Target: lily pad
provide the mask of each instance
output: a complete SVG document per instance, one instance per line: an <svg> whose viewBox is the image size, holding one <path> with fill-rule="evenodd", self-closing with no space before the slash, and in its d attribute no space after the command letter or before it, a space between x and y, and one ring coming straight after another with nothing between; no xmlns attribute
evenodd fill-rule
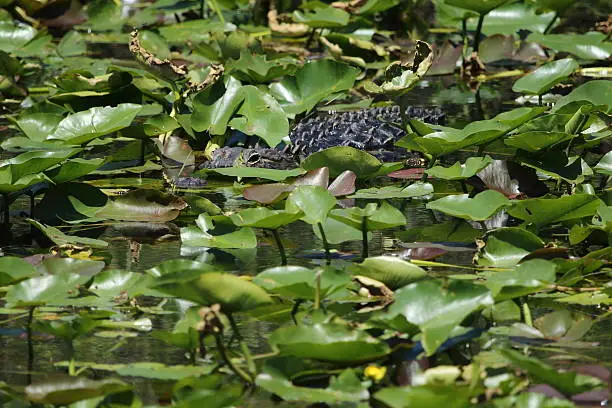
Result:
<svg viewBox="0 0 612 408"><path fill-rule="evenodd" d="M170 275L165 275L161 283L157 284L154 288L162 292L203 305L209 306L217 303L221 305L223 311L230 313L245 311L272 303L270 296L260 287L239 277L228 273L216 272L206 272L196 277L181 278L180 274Z"/></svg>
<svg viewBox="0 0 612 408"><path fill-rule="evenodd" d="M440 199L427 203L426 208L438 211L454 216L474 221L483 221L488 219L504 208L510 205L509 200L502 194L494 190L487 190L478 194L473 198L469 198L468 194L446 196Z"/></svg>
<svg viewBox="0 0 612 408"><path fill-rule="evenodd" d="M551 62L542 66L536 70L521 78L514 83L512 90L515 92L520 92L535 95L540 95L548 91L555 85L567 79L579 66L577 62L570 58L563 59Z"/></svg>
<svg viewBox="0 0 612 408"><path fill-rule="evenodd" d="M367 177L377 172L383 164L375 157L364 151L348 146L336 146L319 151L308 156L301 164L302 168L308 170L312 170L328 166L331 177L335 177L347 170L354 172L359 177Z"/></svg>
<svg viewBox="0 0 612 408"><path fill-rule="evenodd" d="M284 225L286 225L298 220L304 215L300 212L295 212L293 213L281 210L273 210L263 207L246 209L245 209L231 215L230 218L235 225L241 227L249 227L269 229L277 229Z"/></svg>
<svg viewBox="0 0 612 408"><path fill-rule="evenodd" d="M407 321L418 326L423 332L422 342L427 355L432 355L438 348L450 335L452 330L469 314L479 309L490 306L494 303L491 292L483 286L463 281L454 280L444 286L440 281L430 280L422 282L413 283L397 290L395 294L395 301L389 308L389 315L403 315Z"/></svg>
<svg viewBox="0 0 612 408"><path fill-rule="evenodd" d="M282 296L291 297L298 299L303 299L314 300L316 288L316 275L320 273L320 294L322 299L334 293L348 285L351 281L351 276L343 271L330 267L314 270L308 268L297 266L282 266L268 269L258 274L253 280L254 283L262 287L268 291Z"/></svg>
<svg viewBox="0 0 612 408"><path fill-rule="evenodd" d="M270 85L270 92L279 102L284 110L289 115L295 115L310 110L319 102L330 94L344 91L352 88L359 70L346 64L332 60L326 59L307 63L295 73L295 76L291 76Z"/></svg>
<svg viewBox="0 0 612 408"><path fill-rule="evenodd" d="M450 167L446 168L441 166L435 166L425 171L430 176L447 180L459 180L468 178L473 176L493 162L493 160L489 155L484 157L471 157L467 159L465 163L457 162Z"/></svg>
<svg viewBox="0 0 612 408"><path fill-rule="evenodd" d="M275 330L270 337L270 342L280 349L281 354L304 358L340 363L352 363L363 362L384 357L391 351L386 344L370 336L366 332L336 323L319 323L311 326L304 325L291 327L285 327Z"/></svg>
<svg viewBox="0 0 612 408"><path fill-rule="evenodd" d="M507 209L508 213L514 217L523 220L527 223L539 226L593 216L602 202L597 196L586 194L577 194L569 196L564 196L557 198L540 198L524 200L515 203Z"/></svg>
<svg viewBox="0 0 612 408"><path fill-rule="evenodd" d="M379 256L365 259L361 264L356 265L354 273L374 279L383 283L391 289L394 290L421 279L428 276L425 270L407 261L391 256Z"/></svg>

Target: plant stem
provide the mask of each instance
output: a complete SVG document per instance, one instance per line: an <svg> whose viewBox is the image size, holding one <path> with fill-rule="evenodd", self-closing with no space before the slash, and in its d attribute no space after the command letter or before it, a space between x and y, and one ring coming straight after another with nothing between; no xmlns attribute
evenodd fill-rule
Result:
<svg viewBox="0 0 612 408"><path fill-rule="evenodd" d="M362 239L362 258L364 259L368 258L369 254L368 241L367 231L368 233L367 224L368 218L363 216L361 225Z"/></svg>
<svg viewBox="0 0 612 408"><path fill-rule="evenodd" d="M474 41L473 50L474 52L478 52L480 43L480 39L482 28L483 23L485 16L485 14L480 14L475 34Z"/></svg>
<svg viewBox="0 0 612 408"><path fill-rule="evenodd" d="M317 310L320 308L321 300L321 273L324 271L321 269L316 273L315 278L316 285L315 290L314 309Z"/></svg>
<svg viewBox="0 0 612 408"><path fill-rule="evenodd" d="M533 324L532 315L528 304L527 301L523 300L522 305L522 309L524 321L528 326L533 327Z"/></svg>
<svg viewBox="0 0 612 408"><path fill-rule="evenodd" d="M3 225L4 225L8 226L9 224L10 211L9 196L8 194L3 194L2 197L2 209L3 217L2 221Z"/></svg>
<svg viewBox="0 0 612 408"><path fill-rule="evenodd" d="M26 330L27 336L28 362L27 360L27 380L28 386L32 381L32 375L34 355L34 351L32 339L32 329L31 325L32 325L35 306L29 307L28 313Z"/></svg>
<svg viewBox="0 0 612 408"><path fill-rule="evenodd" d="M281 265L283 266L287 265L287 260L283 244L282 243L278 229L273 229L272 232L274 237L280 254L281 260Z"/></svg>
<svg viewBox="0 0 612 408"><path fill-rule="evenodd" d="M232 330L235 335L247 364L247 368L252 374L256 374L256 368L254 363L249 349L240 333L237 325L232 315L228 313L227 316L231 326Z"/></svg>
<svg viewBox="0 0 612 408"><path fill-rule="evenodd" d="M464 59L466 56L468 45L468 36L467 23L467 19L463 17L462 22L462 26L463 44L463 48L462 52Z"/></svg>
<svg viewBox="0 0 612 408"><path fill-rule="evenodd" d="M240 367L236 366L228 355L221 339L221 335L215 335L214 337L216 341L217 347L221 356L223 360L234 373L239 376L242 380L248 384L253 384L253 381L249 374L245 373Z"/></svg>
<svg viewBox="0 0 612 408"><path fill-rule="evenodd" d="M321 237L324 247L326 259L326 264L329 265L331 264L331 256L329 244L326 238L326 237L322 223L317 223Z"/></svg>
<svg viewBox="0 0 612 408"><path fill-rule="evenodd" d="M211 6L217 15L221 23L225 24L225 20L219 7L216 1L217 0L210 0L211 4Z"/></svg>
<svg viewBox="0 0 612 408"><path fill-rule="evenodd" d="M543 34L548 34L548 33L552 28L554 24L558 18L560 16L556 12L554 16L547 26L544 31Z"/></svg>
<svg viewBox="0 0 612 408"><path fill-rule="evenodd" d="M303 299L296 299L291 311L291 317L295 325L297 326L298 324L296 317L297 314L300 306L304 301Z"/></svg>

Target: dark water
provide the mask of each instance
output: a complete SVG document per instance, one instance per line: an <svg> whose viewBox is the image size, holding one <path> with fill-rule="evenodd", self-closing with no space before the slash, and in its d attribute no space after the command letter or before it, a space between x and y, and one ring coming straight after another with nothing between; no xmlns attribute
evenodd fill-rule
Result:
<svg viewBox="0 0 612 408"><path fill-rule="evenodd" d="M259 248L229 252L203 249L196 253L185 252L178 239L156 242L125 237L110 226L102 236L111 242L106 254L107 268L142 271L168 260L182 257L216 263L238 274L253 275L269 267L280 265L279 255L272 237L258 232ZM426 82L410 94L411 104L440 106L448 114L448 125L458 127L474 120L487 119L514 107L514 95L509 91L512 81L483 84L477 94L458 85L453 78L441 78ZM20 331L26 319L12 321L13 316L0 313L0 380L12 384L28 384L29 363L33 380L57 371L53 364L70 358L70 346L58 339L36 336L32 343L33 358L29 361L28 345L24 333ZM141 334L137 337L119 340L91 336L79 339L74 344L75 360L102 363L124 363L146 361L170 364L188 364L189 360L183 351L171 347L147 334ZM289 264L311 266L321 261L305 257L308 250L322 250L321 243L314 235L311 226L304 223L294 223L280 231L286 247ZM609 333L612 325L609 321L595 325L584 341L598 341L602 346L592 349L562 351L561 354L582 362L603 361L612 351ZM29 200L25 198L19 200L11 207L15 240L2 248L4 255L15 254L21 256L44 251L36 248L29 239L18 240L29 232L29 226L18 219L21 213L28 214ZM265 335L276 328L276 324L243 318L239 323L248 343L255 353L269 352ZM154 402L167 397L171 391L168 383L138 379L127 379L135 385L138 393L145 401ZM228 187L214 188L202 195L228 211L249 205ZM407 228L429 226L434 220L422 201L412 200L403 209L408 221ZM370 256L403 251L394 237L395 230L374 233L370 246ZM169 308L174 314L150 316L155 329L171 330L179 319L183 305L172 300ZM456 264L471 264L472 252L451 252L436 260ZM345 253L358 255L361 250L360 241L336 246L334 248ZM194 218L180 218L173 223L178 227L192 223ZM539 309L533 310L536 316L550 310L550 304L543 303ZM256 397L249 404L259 404ZM392 203L399 207L401 202ZM98 375L108 375L101 371Z"/></svg>

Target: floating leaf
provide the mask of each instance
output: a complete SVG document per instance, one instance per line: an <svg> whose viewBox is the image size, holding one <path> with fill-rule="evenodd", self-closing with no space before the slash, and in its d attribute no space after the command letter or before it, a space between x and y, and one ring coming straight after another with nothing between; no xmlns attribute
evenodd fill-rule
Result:
<svg viewBox="0 0 612 408"><path fill-rule="evenodd" d="M521 78L514 83L512 90L515 92L519 92L536 95L540 95L548 91L555 85L567 79L579 66L577 62L571 58L567 58L548 63L540 67L534 71Z"/></svg>
<svg viewBox="0 0 612 408"><path fill-rule="evenodd" d="M260 287L239 277L228 273L216 272L206 272L195 278L188 275L187 279L174 275L165 275L163 280L154 287L160 291L202 305L220 304L224 312L231 313L245 311L272 303L270 296Z"/></svg>
<svg viewBox="0 0 612 408"><path fill-rule="evenodd" d="M509 200L502 194L494 190L487 190L478 194L473 198L469 198L468 194L446 196L440 199L427 203L426 208L438 211L454 216L474 221L485 221L510 204Z"/></svg>
<svg viewBox="0 0 612 408"><path fill-rule="evenodd" d="M450 167L435 166L425 171L430 176L447 180L456 180L465 179L473 176L493 162L492 158L489 155L484 157L471 157L467 159L465 163L457 162Z"/></svg>
<svg viewBox="0 0 612 408"><path fill-rule="evenodd" d="M181 228L181 240L183 245L195 247L228 248L255 248L257 245L257 239L253 230L247 227L238 229L238 230L224 234L216 235L212 234L208 231L212 230L210 217L205 214L201 214L196 221L197 226L193 226Z"/></svg>
<svg viewBox="0 0 612 408"><path fill-rule="evenodd" d="M538 291L555 282L556 278L556 265L552 262L540 259L532 259L524 262L515 267L512 271L489 272L485 284L491 291L496 301L501 301L521 297Z"/></svg>
<svg viewBox="0 0 612 408"><path fill-rule="evenodd" d="M314 300L316 289L316 275L320 273L320 297L324 298L334 293L348 285L351 281L351 276L343 271L330 267L313 270L308 268L297 266L282 266L264 270L253 279L253 283L257 284L268 291L282 296L291 297L298 299L303 299Z"/></svg>
<svg viewBox="0 0 612 408"><path fill-rule="evenodd" d="M508 213L514 217L523 220L527 223L533 224L540 226L587 217L593 216L602 202L597 196L586 194L577 194L569 196L564 196L557 198L542 198L523 200L515 203L507 209Z"/></svg>
<svg viewBox="0 0 612 408"><path fill-rule="evenodd" d="M381 390L374 394L374 398L379 401L392 408L404 408L424 406L443 406L447 408L462 408L468 406L471 393L469 388L453 385L421 385L419 386L393 387L388 387Z"/></svg>
<svg viewBox="0 0 612 408"><path fill-rule="evenodd" d="M296 60L289 58L283 58L268 60L266 55L261 55L242 50L238 60L229 60L226 65L226 69L231 72L233 76L242 81L253 83L266 83L278 77L292 74L297 70Z"/></svg>
<svg viewBox="0 0 612 408"><path fill-rule="evenodd" d="M20 258L9 256L0 257L0 286L8 286L28 278L35 276L37 273L33 266L26 261Z"/></svg>
<svg viewBox="0 0 612 408"><path fill-rule="evenodd" d="M321 3L316 3L316 7L310 8L303 12L296 9L293 13L293 18L295 22L304 24L314 28L334 28L346 26L348 23L350 18L350 14L343 10Z"/></svg>
<svg viewBox="0 0 612 408"><path fill-rule="evenodd" d="M175 219L179 214L187 205L181 198L155 190L143 189L137 189L115 198L107 203L107 205L96 213L96 217L127 221L137 221L166 222Z"/></svg>
<svg viewBox="0 0 612 408"><path fill-rule="evenodd" d="M589 81L572 90L569 94L559 99L553 108L553 112L558 111L570 103L578 101L590 101L594 106L603 105L608 106L608 113L612 112L612 81L606 80L595 80L593 81Z"/></svg>
<svg viewBox="0 0 612 408"><path fill-rule="evenodd" d="M327 217L329 212L336 204L336 199L324 188L317 186L302 185L297 187L292 191L287 199L286 206L286 210L294 213L301 211L304 215L303 220L311 224L315 224L323 222Z"/></svg>
<svg viewBox="0 0 612 408"><path fill-rule="evenodd" d="M353 87L356 78L360 70L346 64L326 59L308 62L291 77L285 77L282 81L270 84L270 92L279 102L287 114L294 115L310 110L324 98L331 94L347 90Z"/></svg>
<svg viewBox="0 0 612 408"><path fill-rule="evenodd" d="M509 2L509 0L446 0L445 3L449 5L462 8L476 12L483 15L488 13L497 8Z"/></svg>
<svg viewBox="0 0 612 408"><path fill-rule="evenodd" d="M382 199L405 198L420 197L428 195L434 192L433 186L429 183L416 182L404 188L393 186L389 186L378 188L375 187L371 188L358 190L355 194L349 196L349 198L364 199Z"/></svg>
<svg viewBox="0 0 612 408"><path fill-rule="evenodd" d="M300 212L291 213L291 212L280 210L273 210L263 207L251 208L244 209L239 212L233 214L229 217L235 225L241 227L249 227L269 229L277 229L284 225L289 224L299 219L304 215Z"/></svg>
<svg viewBox="0 0 612 408"><path fill-rule="evenodd" d="M301 167L307 170L313 170L324 167L329 167L330 177L335 177L347 170L351 171L359 177L366 177L375 173L381 168L382 164L376 157L364 151L348 146L336 146L319 151L310 155L301 163Z"/></svg>
<svg viewBox="0 0 612 408"><path fill-rule="evenodd" d="M534 42L557 51L570 53L580 58L590 60L604 60L609 58L612 54L612 45L605 41L606 35L598 32L590 32L583 34L548 34L532 33L527 37L527 41Z"/></svg>
<svg viewBox="0 0 612 408"><path fill-rule="evenodd" d="M272 359L267 361L261 373L257 376L256 385L267 391L276 395L286 401L296 401L317 403L338 404L342 402L356 402L367 400L369 396L368 387L369 382L361 382L352 370L345 370L337 376L332 377L328 387L324 388L312 388L293 384L285 371L287 366L294 368L301 364L301 360L290 357L282 357Z"/></svg>
<svg viewBox="0 0 612 408"><path fill-rule="evenodd" d="M45 139L50 140L60 140L67 144L78 145L86 143L100 136L106 135L126 127L130 125L135 117L142 108L140 104L122 103L115 107L96 107L70 115L60 121L55 130Z"/></svg>
<svg viewBox="0 0 612 408"><path fill-rule="evenodd" d="M419 267L411 263L396 257L388 256L379 256L365 259L361 264L356 265L354 274L365 276L381 282L393 290L397 289L415 281L422 279L427 276L426 271Z"/></svg>
<svg viewBox="0 0 612 408"><path fill-rule="evenodd" d="M95 248L104 248L108 246L108 242L101 240L90 238L66 235L58 229L54 227L45 225L33 219L29 219L28 222L45 234L52 242L59 246L66 245L83 245Z"/></svg>
<svg viewBox="0 0 612 408"><path fill-rule="evenodd" d="M83 400L125 391L131 389L128 385L116 379L93 380L82 377L73 377L57 375L49 379L29 385L25 389L25 393L28 399L39 404L68 405Z"/></svg>
<svg viewBox="0 0 612 408"><path fill-rule="evenodd" d="M321 323L310 326L305 325L285 327L275 330L270 336L270 342L276 346L283 355L289 355L297 357L340 363L356 363L381 358L389 353L389 347L384 343L372 337L365 332L358 329L350 328L346 325L335 323Z"/></svg>
<svg viewBox="0 0 612 408"><path fill-rule="evenodd" d="M515 265L522 259L530 253L536 250L543 248L545 244L538 236L522 228L512 227L500 228L490 232L487 236L486 243L478 255L478 264L483 266L510 267Z"/></svg>
<svg viewBox="0 0 612 408"><path fill-rule="evenodd" d="M395 301L389 308L389 316L402 314L408 322L419 326L423 333L422 342L427 355L432 355L449 336L452 330L463 321L465 317L474 311L493 304L493 298L489 290L481 285L476 285L468 282L453 280L447 285L437 281L432 280L421 282L416 282L397 290L395 294Z"/></svg>

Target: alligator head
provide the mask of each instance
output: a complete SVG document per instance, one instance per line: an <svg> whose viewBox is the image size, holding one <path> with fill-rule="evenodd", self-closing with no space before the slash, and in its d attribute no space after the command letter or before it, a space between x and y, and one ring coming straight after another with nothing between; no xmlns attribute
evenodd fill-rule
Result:
<svg viewBox="0 0 612 408"><path fill-rule="evenodd" d="M202 164L199 168L215 168L238 167L253 167L275 169L292 169L300 166L293 155L275 149L267 148L222 147L213 151L211 160Z"/></svg>

